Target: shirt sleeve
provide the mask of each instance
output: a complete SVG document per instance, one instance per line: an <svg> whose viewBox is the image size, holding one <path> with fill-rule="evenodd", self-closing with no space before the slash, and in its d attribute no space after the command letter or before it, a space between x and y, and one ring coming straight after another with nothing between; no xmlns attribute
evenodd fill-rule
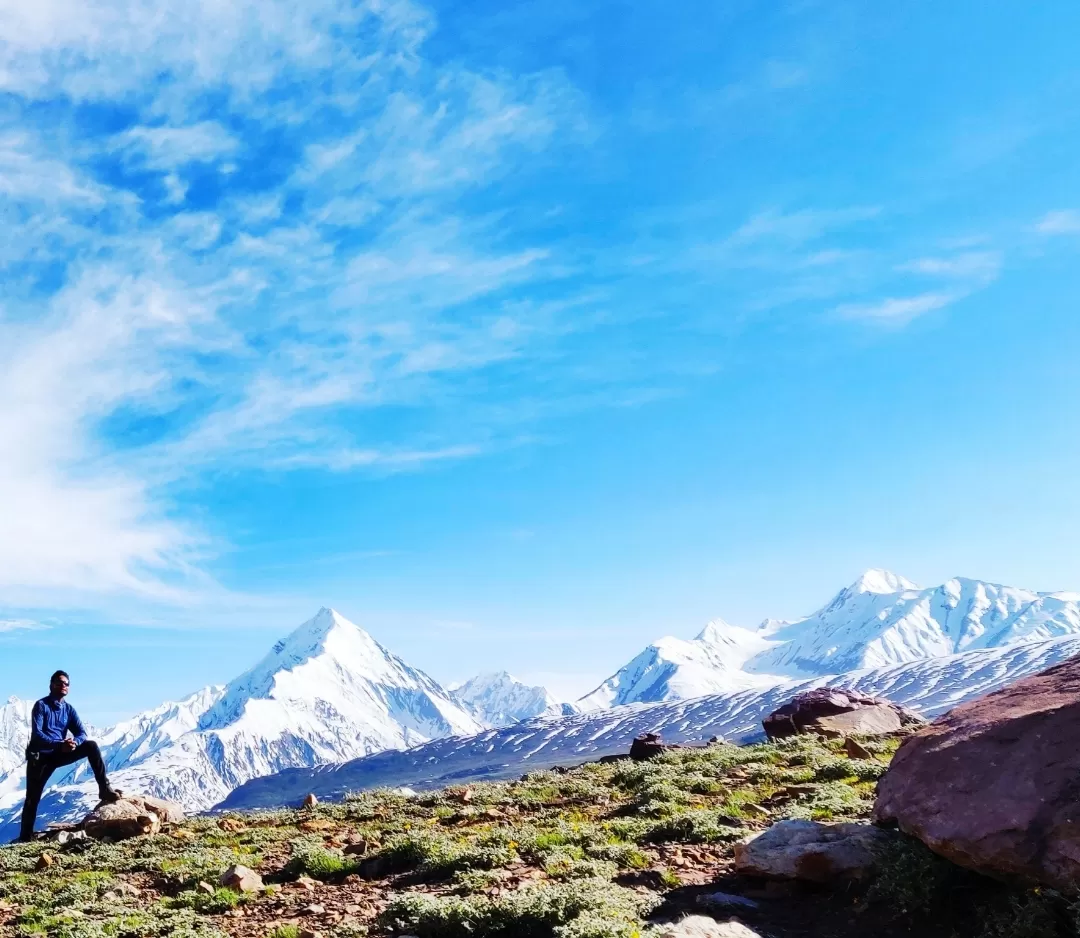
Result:
<svg viewBox="0 0 1080 938"><path fill-rule="evenodd" d="M87 735L81 720L74 707L68 705L69 713L68 725L67 729L73 734L75 745L80 745L86 741Z"/></svg>
<svg viewBox="0 0 1080 938"><path fill-rule="evenodd" d="M36 751L51 746L51 742L45 735L45 709L39 700L34 706L32 710L31 725L31 749Z"/></svg>

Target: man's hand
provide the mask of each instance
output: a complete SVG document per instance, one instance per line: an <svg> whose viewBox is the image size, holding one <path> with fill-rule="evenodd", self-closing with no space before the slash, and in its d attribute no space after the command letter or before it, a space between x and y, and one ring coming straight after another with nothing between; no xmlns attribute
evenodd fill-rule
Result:
<svg viewBox="0 0 1080 938"><path fill-rule="evenodd" d="M76 743L74 739L70 738L63 740L61 748L66 751L73 751L76 747Z"/></svg>

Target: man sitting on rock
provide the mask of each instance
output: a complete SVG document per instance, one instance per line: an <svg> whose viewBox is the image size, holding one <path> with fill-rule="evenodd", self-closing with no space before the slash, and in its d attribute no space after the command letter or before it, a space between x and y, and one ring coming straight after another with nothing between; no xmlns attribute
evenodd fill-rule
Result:
<svg viewBox="0 0 1080 938"><path fill-rule="evenodd" d="M50 679L50 694L35 703L32 713L31 739L26 751L27 763L26 795L21 822L20 843L33 840L38 805L46 783L56 769L87 759L98 784L100 800L114 803L121 796L111 788L98 745L86 738L86 731L75 709L64 700L70 689L70 679L65 671L56 671Z"/></svg>

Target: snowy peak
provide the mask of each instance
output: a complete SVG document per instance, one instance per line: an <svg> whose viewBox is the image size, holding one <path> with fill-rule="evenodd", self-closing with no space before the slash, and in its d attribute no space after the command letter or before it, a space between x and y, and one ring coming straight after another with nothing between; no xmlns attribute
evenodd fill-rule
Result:
<svg viewBox="0 0 1080 938"><path fill-rule="evenodd" d="M884 594L901 592L907 590L919 590L919 586L913 582L893 572L879 568L871 568L866 571L846 591L850 593L869 593Z"/></svg>
<svg viewBox="0 0 1080 938"><path fill-rule="evenodd" d="M24 750L29 739L30 719L33 701L25 701L12 695L0 708L0 776L23 764L24 758Z"/></svg>
<svg viewBox="0 0 1080 938"><path fill-rule="evenodd" d="M795 621L769 619L753 631L716 619L692 641L666 637L651 645L579 703L586 710L642 702L682 699L749 688L788 679L833 675L862 669L889 667L968 651L1044 641L1080 633L1080 595L1073 593L1040 593L964 578L953 578L940 586L924 589L899 574L871 568L814 614Z"/></svg>
<svg viewBox="0 0 1080 938"><path fill-rule="evenodd" d="M766 685L773 677L748 673L744 668L745 662L772 647L774 643L767 637L757 632L735 626L718 619L713 621L692 641L669 637L658 640L589 694L578 700L578 706L585 711L627 704L688 698Z"/></svg>
<svg viewBox="0 0 1080 938"><path fill-rule="evenodd" d="M547 689L541 686L529 686L504 671L478 675L452 690L452 696L479 720L491 726L503 726L540 717L553 717L569 715L577 711L572 704L558 702Z"/></svg>

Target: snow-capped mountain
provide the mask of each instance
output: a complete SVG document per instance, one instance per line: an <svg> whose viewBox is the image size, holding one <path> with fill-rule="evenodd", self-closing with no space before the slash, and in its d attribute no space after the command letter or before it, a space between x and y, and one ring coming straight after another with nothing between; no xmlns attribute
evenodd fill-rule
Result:
<svg viewBox="0 0 1080 938"><path fill-rule="evenodd" d="M1040 593L959 577L927 590L889 571L869 570L814 614L793 622L767 620L754 630L715 622L691 642L670 638L655 643L578 703L586 710L637 702L682 699L774 683L786 679L837 674L860 669L882 667L984 648L999 648L1080 633L1080 593Z"/></svg>
<svg viewBox="0 0 1080 938"><path fill-rule="evenodd" d="M695 639L688 641L671 637L661 639L647 648L595 690L578 701L578 706L585 711L636 703L683 699L753 687L763 687L783 681L784 677L749 673L744 670L745 663L768 650L775 644L762 634L728 624L722 620L713 620Z"/></svg>
<svg viewBox="0 0 1080 938"><path fill-rule="evenodd" d="M24 763L24 751L29 738L29 726L33 702L11 696L0 708L0 777Z"/></svg>
<svg viewBox="0 0 1080 938"><path fill-rule="evenodd" d="M556 721L537 720L488 731L469 738L439 739L409 750L378 753L337 766L293 770L253 780L233 792L219 808L241 810L296 804L310 791L327 800L340 799L348 792L369 788L404 786L419 790L475 781L504 779L557 765L570 765L628 751L631 740L643 732L659 732L669 742L701 741L716 735L737 743L761 737L761 718L790 699L796 693L819 685L842 686L886 697L931 717L1080 653L1080 636L980 650L841 675L783 682L770 687L589 712Z"/></svg>
<svg viewBox="0 0 1080 938"><path fill-rule="evenodd" d="M292 767L340 761L381 750L411 746L439 736L476 733L484 727L427 674L412 668L334 610L324 609L276 645L255 667L223 687L209 687L177 703L167 703L98 735L114 787L176 800L191 810L202 810L221 800L231 789L254 777ZM96 788L83 764L48 788L39 817L52 820L78 815L95 802ZM0 780L0 837L11 832L23 795L11 782L21 768Z"/></svg>
<svg viewBox="0 0 1080 938"><path fill-rule="evenodd" d="M528 685L503 672L478 675L451 690L452 697L481 722L489 726L503 726L540 717L555 717L568 716L578 711L573 704L559 702L545 687Z"/></svg>

